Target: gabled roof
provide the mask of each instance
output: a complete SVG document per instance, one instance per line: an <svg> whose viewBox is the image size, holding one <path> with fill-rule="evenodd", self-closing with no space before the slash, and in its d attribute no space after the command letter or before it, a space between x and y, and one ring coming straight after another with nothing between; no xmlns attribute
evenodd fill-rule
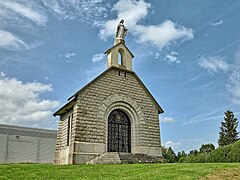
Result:
<svg viewBox="0 0 240 180"><path fill-rule="evenodd" d="M58 110L53 114L54 116L59 115L60 115L66 111L67 110L73 107L75 100L78 94L85 90L88 87L99 79L103 76L108 72L113 69L117 69L123 71L125 71L131 73L135 76L137 80L149 96L152 99L156 106L159 114L164 112L163 110L152 95L151 94L144 84L136 74L135 72L131 71L121 68L116 67L112 66L114 67L109 68L102 73L86 85L81 89L74 94L69 98L68 99L69 103L68 101L63 107Z"/></svg>
<svg viewBox="0 0 240 180"><path fill-rule="evenodd" d="M122 44L127 50L131 55L133 59L134 57L134 55L132 53L127 47L124 43L120 42L118 43L112 47L107 50L104 54L108 54L112 49Z"/></svg>

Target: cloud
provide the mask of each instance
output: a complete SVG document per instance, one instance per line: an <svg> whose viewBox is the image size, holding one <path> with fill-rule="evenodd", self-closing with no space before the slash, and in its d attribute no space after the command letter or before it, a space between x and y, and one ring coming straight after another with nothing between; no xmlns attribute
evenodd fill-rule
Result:
<svg viewBox="0 0 240 180"><path fill-rule="evenodd" d="M142 43L148 42L156 46L160 49L161 49L165 46L166 46L171 42L181 39L184 40L188 40L193 38L193 34L192 29L185 28L184 26L179 26L175 23L169 20L165 20L162 24L156 25L145 26L141 25L136 25L135 30L134 28L138 41L140 42L144 42Z"/></svg>
<svg viewBox="0 0 240 180"><path fill-rule="evenodd" d="M209 71L210 72L217 72L222 71L226 72L229 68L229 66L225 60L222 57L216 56L212 57L201 57L199 61L199 65L203 68Z"/></svg>
<svg viewBox="0 0 240 180"><path fill-rule="evenodd" d="M46 21L47 23L47 19L46 17L39 9L30 7L27 7L27 4L23 4L17 3L13 1L8 1L2 0L4 1L0 1L0 7L10 11L13 12L14 12L15 16L18 15L19 15L39 25L45 25Z"/></svg>
<svg viewBox="0 0 240 180"><path fill-rule="evenodd" d="M179 64L180 62L181 61L177 59L177 57L178 53L173 51L169 54L167 55L166 56L164 60L170 63L173 63L174 62Z"/></svg>
<svg viewBox="0 0 240 180"><path fill-rule="evenodd" d="M202 113L198 115L197 115L189 120L182 125L185 125L196 124L208 121L219 120L217 119L222 119L224 115L223 112L223 111L227 109L227 107L224 107L220 108L214 111L203 113Z"/></svg>
<svg viewBox="0 0 240 180"><path fill-rule="evenodd" d="M226 84L226 88L231 95L232 97L229 98L230 101L235 104L240 104L240 49L236 54L235 61L232 63L231 64L226 62L223 58L218 56L210 57L205 58L205 57L200 58L199 63L200 66L210 72L218 72L223 71L227 77L228 79L228 83Z"/></svg>
<svg viewBox="0 0 240 180"><path fill-rule="evenodd" d="M155 52L155 57L153 58L158 59L159 59L160 55L161 54L157 52L156 54Z"/></svg>
<svg viewBox="0 0 240 180"><path fill-rule="evenodd" d="M232 95L233 97L229 100L235 104L239 104L240 106L240 50L236 53L236 57L235 62L231 67L231 69L228 75L229 77L229 82L226 86L228 90Z"/></svg>
<svg viewBox="0 0 240 180"><path fill-rule="evenodd" d="M0 123L16 125L28 126L37 127L43 127L47 128L52 127L56 127L57 123L52 120L52 110L58 106L59 102L41 98L41 94L52 91L53 90L50 84L44 84L37 82L29 82L25 83L21 81L14 78L10 78L6 76L0 78L0 107L1 105L0 114L1 118L0 119Z"/></svg>
<svg viewBox="0 0 240 180"><path fill-rule="evenodd" d="M235 96L240 97L240 67L239 66L235 68L234 68L232 73L230 74L229 78L230 82L228 86L227 86L232 94Z"/></svg>
<svg viewBox="0 0 240 180"><path fill-rule="evenodd" d="M102 21L107 17L107 7L105 3L101 0L49 0L41 0L35 1L23 0L19 1L15 0L0 0L0 25L1 29L0 40L0 48L15 50L24 49L31 49L36 47L36 44L33 42L28 42L27 44L23 37L31 35L31 36L35 37L39 31L40 31L46 26L50 16L59 20L67 19L68 20L76 19L79 21L93 25L99 24ZM17 30L18 36L14 34L17 33L12 31L12 29ZM42 44L44 40L41 40L41 44ZM4 38L1 37L4 35Z"/></svg>
<svg viewBox="0 0 240 180"><path fill-rule="evenodd" d="M101 21L105 18L107 17L107 5L101 0L80 0L82 1L76 0L50 0L52 1L46 0L42 0L45 9L57 18L62 19L76 19L79 21L85 22L91 24L98 22L96 21Z"/></svg>
<svg viewBox="0 0 240 180"><path fill-rule="evenodd" d="M96 63L101 61L105 56L105 54L99 53L101 54L97 54L93 55L92 60L93 63Z"/></svg>
<svg viewBox="0 0 240 180"><path fill-rule="evenodd" d="M72 61L72 57L76 56L78 54L74 53L68 53L68 52L62 55L61 53L59 56L60 58L64 58L64 61L67 63L71 63Z"/></svg>
<svg viewBox="0 0 240 180"><path fill-rule="evenodd" d="M6 31L0 30L0 47L2 47L6 49L11 49L13 48L14 50L21 49L27 49L29 48L28 45L15 35L11 33Z"/></svg>
<svg viewBox="0 0 240 180"><path fill-rule="evenodd" d="M35 33L34 28L40 26L44 26L47 22L47 17L41 7L35 3L30 1L25 1L17 2L13 0L4 0L0 1L0 28L1 26L0 33L0 48L2 48L10 50L26 50L32 48L32 47L27 44L19 34L23 35L25 34L29 36ZM17 36L15 32L10 31L11 29L15 29L19 35L18 34ZM4 30L8 28L8 31Z"/></svg>
<svg viewBox="0 0 240 180"><path fill-rule="evenodd" d="M170 123L175 121L174 120L172 117L165 117L159 116L160 123L161 122L166 123Z"/></svg>
<svg viewBox="0 0 240 180"><path fill-rule="evenodd" d="M197 75L193 77L188 80L188 82L192 82L198 79L199 79L200 75Z"/></svg>
<svg viewBox="0 0 240 180"><path fill-rule="evenodd" d="M222 24L223 22L222 18L221 20L211 23L210 25L214 26L218 26Z"/></svg>
<svg viewBox="0 0 240 180"><path fill-rule="evenodd" d="M164 143L163 144L164 147L169 148L170 147L174 150L178 149L181 145L181 143L179 142L174 142L170 140Z"/></svg>
<svg viewBox="0 0 240 180"><path fill-rule="evenodd" d="M170 20L165 20L163 23L155 25L139 25L139 21L144 18L148 15L148 10L151 6L151 4L147 3L143 0L135 1L137 0L120 0L113 6L112 11L117 11L117 18L115 19L109 20L104 23L102 28L99 33L99 38L106 40L106 37L113 36L116 30L116 26L122 18L125 19L125 24L127 28L131 29L130 33L136 38L138 42L143 43L149 43L161 49L169 44L174 41L179 40L188 40L193 38L193 33L192 29L183 26L176 23L174 23Z"/></svg>
<svg viewBox="0 0 240 180"><path fill-rule="evenodd" d="M1 71L0 73L0 77L5 77L7 75L5 73Z"/></svg>
<svg viewBox="0 0 240 180"><path fill-rule="evenodd" d="M60 53L59 57L64 57L68 59L73 58L71 57L76 56L76 53L67 53L69 52L66 53L62 55Z"/></svg>
<svg viewBox="0 0 240 180"><path fill-rule="evenodd" d="M148 8L150 7L150 4L145 2L142 0L138 1L132 0L121 0L114 4L112 10L113 11L117 11L117 18L115 19L109 20L103 23L103 29L100 30L99 35L101 39L105 39L110 36L113 36L116 31L116 26L123 17L125 21L125 25L132 30L136 28L136 26L137 22L146 16L148 12Z"/></svg>

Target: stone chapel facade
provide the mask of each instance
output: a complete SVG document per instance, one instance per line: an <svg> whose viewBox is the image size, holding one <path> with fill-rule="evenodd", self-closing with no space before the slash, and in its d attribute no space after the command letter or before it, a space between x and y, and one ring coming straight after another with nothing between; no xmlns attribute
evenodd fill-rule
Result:
<svg viewBox="0 0 240 180"><path fill-rule="evenodd" d="M94 159L98 159L112 153L119 154L131 154L133 159L136 155L137 159L141 153L145 157L162 158L161 150L159 120L159 114L164 112L162 109L143 83L132 69L132 59L134 56L125 44L124 37L116 35L114 46L106 51L107 57L107 64L108 68L101 74L69 98L67 103L61 108L54 113L54 116L60 116L59 126L57 134L57 138L54 164L79 164L89 162L94 162ZM118 29L118 31L122 30L126 34L126 29ZM120 64L118 61L119 57L121 60ZM118 162L109 162L113 164Z"/></svg>

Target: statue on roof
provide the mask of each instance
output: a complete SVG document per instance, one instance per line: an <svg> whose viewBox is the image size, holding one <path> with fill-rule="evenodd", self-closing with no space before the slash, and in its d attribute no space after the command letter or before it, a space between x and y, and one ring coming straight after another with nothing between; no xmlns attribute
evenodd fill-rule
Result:
<svg viewBox="0 0 240 180"><path fill-rule="evenodd" d="M127 36L126 35L128 29L125 28L124 24L124 20L122 19L119 23L117 29L116 35L116 39L120 39L125 40L123 39Z"/></svg>

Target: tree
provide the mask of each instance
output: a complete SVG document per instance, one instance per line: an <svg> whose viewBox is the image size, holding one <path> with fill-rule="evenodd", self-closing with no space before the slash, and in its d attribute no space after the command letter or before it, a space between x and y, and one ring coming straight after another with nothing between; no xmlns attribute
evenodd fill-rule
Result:
<svg viewBox="0 0 240 180"><path fill-rule="evenodd" d="M211 143L207 144L202 144L200 148L199 147L199 152L202 153L207 153L207 154L213 151L214 149L215 151L215 146Z"/></svg>
<svg viewBox="0 0 240 180"><path fill-rule="evenodd" d="M177 163L181 157L186 157L187 156L185 152L186 151L181 150L183 151L177 153Z"/></svg>
<svg viewBox="0 0 240 180"><path fill-rule="evenodd" d="M182 151L182 157L188 156L187 155L183 149Z"/></svg>
<svg viewBox="0 0 240 180"><path fill-rule="evenodd" d="M196 150L192 150L189 152L189 156L196 156L198 153L198 151Z"/></svg>
<svg viewBox="0 0 240 180"><path fill-rule="evenodd" d="M171 147L168 148L162 147L162 155L165 161L171 163L173 163L177 161L177 158L174 152Z"/></svg>
<svg viewBox="0 0 240 180"><path fill-rule="evenodd" d="M234 116L233 112L229 110L228 109L225 113L224 121L220 123L222 124L221 125L220 129L218 142L219 146L224 146L230 144L231 144L238 140L238 136L239 132L237 132L238 123L238 119Z"/></svg>

